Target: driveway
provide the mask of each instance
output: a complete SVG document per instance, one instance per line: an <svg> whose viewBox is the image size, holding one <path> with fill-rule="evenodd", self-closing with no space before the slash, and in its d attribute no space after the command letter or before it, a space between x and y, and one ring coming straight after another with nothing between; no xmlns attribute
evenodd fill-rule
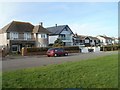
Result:
<svg viewBox="0 0 120 90"><path fill-rule="evenodd" d="M88 53L75 53L68 55L70 56L58 57L54 57L38 56L26 56L22 57L24 56L10 57L6 58L5 60L1 61L0 62L2 62L2 71L7 71L19 69L28 68L32 67L45 66L51 64L60 64L66 62L85 60L87 59L94 58L98 57L103 56L114 54L116 54L119 52L117 51L112 51L108 52L104 52Z"/></svg>

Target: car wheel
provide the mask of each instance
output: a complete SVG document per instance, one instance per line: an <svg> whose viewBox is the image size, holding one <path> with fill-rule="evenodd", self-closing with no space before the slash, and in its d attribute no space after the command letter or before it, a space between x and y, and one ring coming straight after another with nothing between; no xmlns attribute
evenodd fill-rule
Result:
<svg viewBox="0 0 120 90"><path fill-rule="evenodd" d="M46 56L51 57L49 55Z"/></svg>
<svg viewBox="0 0 120 90"><path fill-rule="evenodd" d="M55 57L57 57L57 54L54 54Z"/></svg>

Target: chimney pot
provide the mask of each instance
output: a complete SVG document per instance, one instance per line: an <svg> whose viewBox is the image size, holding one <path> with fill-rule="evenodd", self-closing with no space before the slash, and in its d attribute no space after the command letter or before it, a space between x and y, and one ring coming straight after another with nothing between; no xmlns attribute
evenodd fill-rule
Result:
<svg viewBox="0 0 120 90"><path fill-rule="evenodd" d="M43 22L38 23L42 26L43 26Z"/></svg>
<svg viewBox="0 0 120 90"><path fill-rule="evenodd" d="M57 24L54 25L57 27Z"/></svg>

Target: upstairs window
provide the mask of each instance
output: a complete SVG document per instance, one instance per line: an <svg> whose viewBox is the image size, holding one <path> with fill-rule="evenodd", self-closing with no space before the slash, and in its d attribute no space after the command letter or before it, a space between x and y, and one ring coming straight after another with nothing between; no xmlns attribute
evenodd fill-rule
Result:
<svg viewBox="0 0 120 90"><path fill-rule="evenodd" d="M18 32L10 32L10 40L14 40L18 39Z"/></svg>
<svg viewBox="0 0 120 90"><path fill-rule="evenodd" d="M31 39L31 33L24 33L24 40L27 40Z"/></svg>
<svg viewBox="0 0 120 90"><path fill-rule="evenodd" d="M47 38L47 35L45 34L38 34L38 38Z"/></svg>
<svg viewBox="0 0 120 90"><path fill-rule="evenodd" d="M65 28L65 31L68 31L68 28Z"/></svg>
<svg viewBox="0 0 120 90"><path fill-rule="evenodd" d="M90 43L89 39L85 39L85 43Z"/></svg>
<svg viewBox="0 0 120 90"><path fill-rule="evenodd" d="M46 35L45 34L41 34L41 38L46 38Z"/></svg>

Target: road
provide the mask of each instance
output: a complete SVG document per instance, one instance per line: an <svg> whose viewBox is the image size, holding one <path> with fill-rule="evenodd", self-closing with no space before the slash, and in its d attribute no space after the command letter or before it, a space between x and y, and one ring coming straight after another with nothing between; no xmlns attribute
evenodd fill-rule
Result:
<svg viewBox="0 0 120 90"><path fill-rule="evenodd" d="M103 56L114 54L116 54L119 52L117 51L111 51L109 52L104 52L88 53L77 53L71 54L68 56L58 57L54 57L38 56L24 56L23 58L23 56L15 58L14 57L5 59L6 60L0 61L1 63L2 61L2 71L7 71L19 69L28 68L32 67L45 66L51 64L60 64L66 62L85 60L87 59L94 58L98 57Z"/></svg>

